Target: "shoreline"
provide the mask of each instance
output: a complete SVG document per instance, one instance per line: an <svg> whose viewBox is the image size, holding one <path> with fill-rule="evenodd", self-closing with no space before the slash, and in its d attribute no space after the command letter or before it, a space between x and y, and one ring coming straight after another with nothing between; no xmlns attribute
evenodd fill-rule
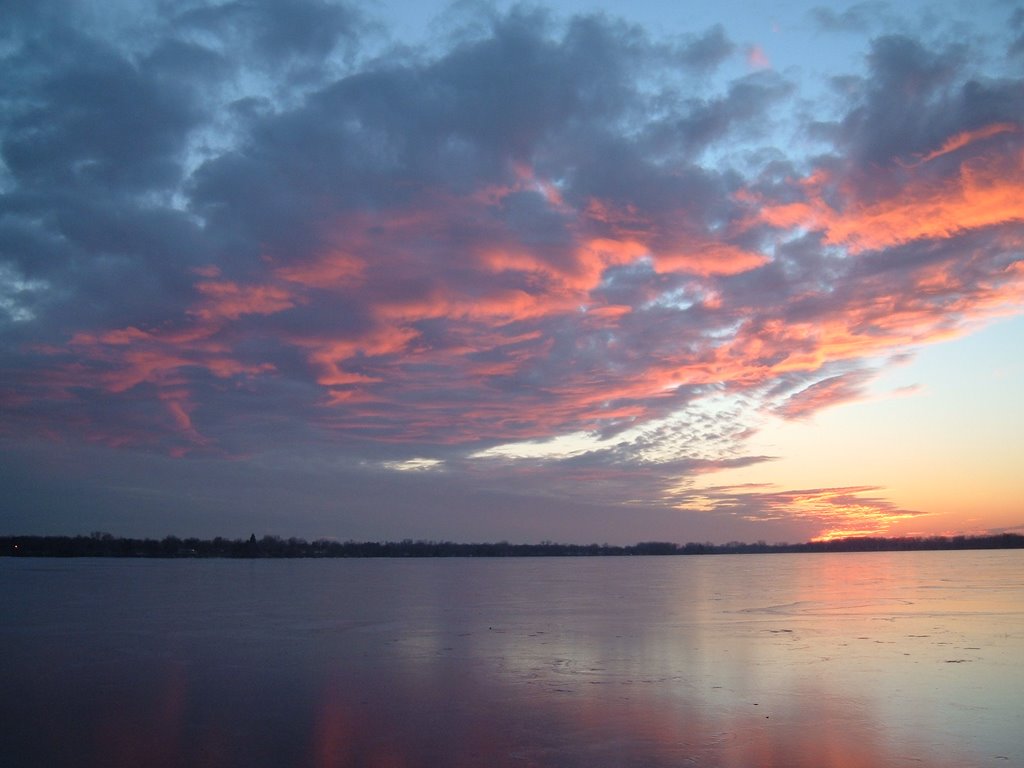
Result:
<svg viewBox="0 0 1024 768"><path fill-rule="evenodd" d="M204 539L169 536L160 539L116 537L106 532L88 535L62 536L0 535L0 557L96 557L272 559L291 558L433 558L456 557L576 557L681 556L728 554L809 553L887 551L941 551L1024 548L1024 535L1009 533L985 536L923 537L863 537L799 543L703 543L641 542L633 545L541 543L537 544L489 543L466 543L404 540L397 542L341 542L324 539L309 541L294 537L287 539L268 535L256 540L255 534L246 539Z"/></svg>

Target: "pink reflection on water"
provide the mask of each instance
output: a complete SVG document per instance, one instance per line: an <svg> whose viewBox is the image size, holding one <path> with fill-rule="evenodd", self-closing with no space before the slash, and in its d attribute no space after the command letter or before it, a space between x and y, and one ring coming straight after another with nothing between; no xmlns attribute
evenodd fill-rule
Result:
<svg viewBox="0 0 1024 768"><path fill-rule="evenodd" d="M678 698L672 684L624 683L590 680L583 685L555 690L543 685L499 684L462 677L435 691L394 685L394 679L379 692L368 689L373 684L335 681L325 687L314 727L311 750L316 768L471 766L601 767L636 766L718 766L722 768L773 766L792 768L874 768L904 764L938 766L965 766L964 758L949 751L939 754L925 744L887 744L884 727L864 701L844 698L824 688L806 688L779 704L751 701L739 703L709 690L691 698Z"/></svg>
<svg viewBox="0 0 1024 768"><path fill-rule="evenodd" d="M211 766L346 768L586 767L859 768L924 764L933 768L1020 764L1021 651L1024 646L1024 577L1017 554L887 554L842 556L769 556L513 562L249 563L61 564L46 570L1 562L10 591L0 593L2 615L22 617L0 628L0 721L9 764L55 766Z"/></svg>

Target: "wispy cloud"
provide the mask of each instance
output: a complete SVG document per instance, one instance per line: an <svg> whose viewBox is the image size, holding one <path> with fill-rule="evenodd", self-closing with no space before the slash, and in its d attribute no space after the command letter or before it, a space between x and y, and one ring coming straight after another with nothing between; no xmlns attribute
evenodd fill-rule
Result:
<svg viewBox="0 0 1024 768"><path fill-rule="evenodd" d="M871 375L864 371L857 371L852 373L842 374L823 379L788 397L783 404L775 410L786 419L798 419L818 411L823 408L860 398L863 393L864 385Z"/></svg>
<svg viewBox="0 0 1024 768"><path fill-rule="evenodd" d="M753 521L781 520L802 521L813 526L814 538L824 540L854 536L870 536L885 535L895 523L922 514L916 511L901 508L883 497L867 495L883 489L868 486L790 490L778 490L756 487L714 487L683 496L679 502L680 508L704 510L729 514Z"/></svg>

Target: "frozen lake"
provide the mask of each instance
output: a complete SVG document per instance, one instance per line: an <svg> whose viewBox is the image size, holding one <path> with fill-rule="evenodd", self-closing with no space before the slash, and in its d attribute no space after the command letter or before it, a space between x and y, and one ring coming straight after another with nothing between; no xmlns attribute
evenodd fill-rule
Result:
<svg viewBox="0 0 1024 768"><path fill-rule="evenodd" d="M1024 766L1024 552L1019 551L786 554L684 557L390 560L77 560L0 558L0 764L14 766L349 766L391 768L411 766L719 766L752 767Z"/></svg>

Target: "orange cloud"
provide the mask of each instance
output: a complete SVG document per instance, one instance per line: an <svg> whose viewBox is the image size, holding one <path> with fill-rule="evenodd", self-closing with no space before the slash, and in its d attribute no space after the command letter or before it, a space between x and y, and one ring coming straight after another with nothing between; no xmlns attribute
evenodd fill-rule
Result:
<svg viewBox="0 0 1024 768"><path fill-rule="evenodd" d="M619 318L633 311L632 307L628 305L606 305L586 308L587 317L610 318Z"/></svg>
<svg viewBox="0 0 1024 768"><path fill-rule="evenodd" d="M694 492L677 506L684 509L692 508L730 512L751 521L781 520L785 519L806 521L818 527L819 531L814 540L825 540L854 536L868 536L883 535L897 522L923 514L916 511L901 508L884 498L864 495L881 489L871 486L859 486L778 491L767 490L762 486L726 487L704 489Z"/></svg>
<svg viewBox="0 0 1024 768"><path fill-rule="evenodd" d="M269 315L282 311L295 305L296 299L289 290L271 285L242 285L229 281L201 281L195 287L205 299L199 306L189 310L190 314L207 321L221 319L233 320L247 314Z"/></svg>
<svg viewBox="0 0 1024 768"><path fill-rule="evenodd" d="M828 362L862 359L889 354L892 350L956 338L985 320L1017 311L1024 299L1024 270L1011 265L1000 278L968 286L943 263L919 270L900 285L881 281L863 286L864 291L843 302L826 303L810 321L800 322L778 318L745 321L735 333L715 348L702 377L708 381L732 381L742 386L754 386L780 374L818 371ZM794 400L788 414L797 417L810 410L810 399L801 404ZM840 394L822 389L818 395ZM689 371L700 372L700 366L689 367ZM833 384L844 391L838 380Z"/></svg>
<svg viewBox="0 0 1024 768"><path fill-rule="evenodd" d="M68 345L80 361L61 372L56 370L49 378L48 385L64 393L62 397L73 398L75 390L91 388L113 395L122 395L142 385L153 385L157 399L162 403L178 435L193 445L203 446L211 443L194 425L192 415L196 407L189 381L189 369L201 369L220 379L263 374L275 369L270 362L244 363L234 356L231 344L217 339L225 324L246 314L273 314L294 304L290 293L272 286L251 285L241 286L231 281L208 281L196 284L203 300L185 313L195 321L178 328L163 327L146 331L133 326L97 333L81 332L74 334ZM111 445L139 443L140 436L121 432L93 431L94 438ZM180 445L172 448L176 456L187 450ZM62 355L62 350L52 349L49 354ZM207 274L214 274L214 270L202 270Z"/></svg>
<svg viewBox="0 0 1024 768"><path fill-rule="evenodd" d="M313 288L333 288L353 286L361 282L365 274L365 262L356 256L343 252L332 252L308 262L295 264L275 269L274 274L282 280Z"/></svg>
<svg viewBox="0 0 1024 768"><path fill-rule="evenodd" d="M673 252L658 252L654 258L660 272L684 272L700 276L733 275L749 271L765 264L770 260L765 254L748 250L726 243L710 241L698 241Z"/></svg>
<svg viewBox="0 0 1024 768"><path fill-rule="evenodd" d="M823 231L826 244L841 246L854 253L900 245L917 240L948 238L967 231L1013 222L1024 222L1024 149L965 160L953 177L937 181L925 176L911 176L901 188L879 200L866 202L859 200L852 188L840 189L844 201L840 204L829 204L827 196L834 193L828 174L819 173L804 180L802 185L808 199L802 202L763 206L759 214L760 221L785 229L800 228Z"/></svg>
<svg viewBox="0 0 1024 768"><path fill-rule="evenodd" d="M175 371L192 366L205 368L219 378L228 378L236 375L261 373L273 369L270 363L244 364L230 357L228 346L211 340L209 330L186 332L162 331L147 332L132 327L99 334L78 333L68 342L83 359L105 363L103 369L96 373L94 380L110 392L124 392L142 383L155 383L176 382Z"/></svg>
<svg viewBox="0 0 1024 768"><path fill-rule="evenodd" d="M906 164L901 163L904 167L911 168L965 147L972 143L1004 133L1019 131L1018 125L1011 123L997 123L971 131L963 131L947 139L940 148L922 156L915 162Z"/></svg>
<svg viewBox="0 0 1024 768"><path fill-rule="evenodd" d="M378 381L378 377L345 370L342 365L356 356L371 357L400 354L418 334L413 328L385 326L351 338L292 338L291 343L307 350L308 360L319 372L316 379L324 388L362 384Z"/></svg>
<svg viewBox="0 0 1024 768"><path fill-rule="evenodd" d="M131 333L112 332L95 338L81 333L71 342L82 361L63 385L68 389L94 387L113 395L120 395L146 383L156 388L155 396L164 406L178 435L193 445L206 447L211 441L194 426L192 414L196 407L186 373L189 368L203 368L216 377L225 379L245 375L257 375L275 369L271 363L244 364L227 356L223 346L210 342L179 343L172 337L166 339L157 334L148 334L137 329L128 329ZM140 442L140 436L116 432L102 434L98 439L113 445ZM174 448L175 455L181 455L186 449L180 445Z"/></svg>
<svg viewBox="0 0 1024 768"><path fill-rule="evenodd" d="M581 250L581 260L592 260L598 275L609 266L628 264L643 258L651 258L660 273L683 272L699 276L732 275L755 269L770 260L765 254L745 249L722 240L716 240L702 233L674 232L667 236L659 231L653 222L639 214L633 206L615 206L597 199L590 199L585 214L592 223L601 223L611 234L588 240ZM676 218L685 222L687 213L681 210ZM595 269L588 273L593 276Z"/></svg>
<svg viewBox="0 0 1024 768"><path fill-rule="evenodd" d="M531 293L518 289L493 290L475 297L455 292L439 286L427 294L408 299L378 302L373 308L373 314L383 322L411 323L421 320L440 318L502 322L542 317L556 311L563 311L574 304L556 293L546 292Z"/></svg>

